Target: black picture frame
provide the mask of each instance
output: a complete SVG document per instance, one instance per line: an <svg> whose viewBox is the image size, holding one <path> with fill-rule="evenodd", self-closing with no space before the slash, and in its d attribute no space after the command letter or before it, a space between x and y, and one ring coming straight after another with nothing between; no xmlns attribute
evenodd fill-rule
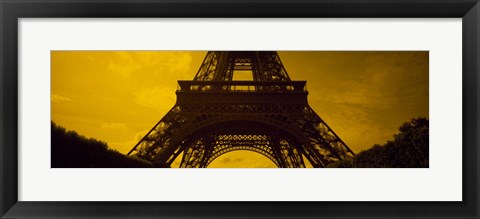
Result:
<svg viewBox="0 0 480 219"><path fill-rule="evenodd" d="M44 218L82 218L86 217L93 218L145 218L149 217L168 218L191 218L195 217L212 218L220 217L225 218L299 218L303 217L316 218L370 218L374 217L387 218L479 218L479 156L479 60L480 46L479 42L480 6L477 0L290 0L147 0L139 1L133 0L101 1L85 0L0 0L1 38L0 113L0 181L0 214L2 218L27 218L31 217ZM390 18L394 17L419 18L462 18L463 61L462 65L463 103L463 202L457 202L24 202L18 201L18 77L18 18L71 18L73 17L103 18L164 17L211 17L215 18L236 17L259 17L281 18L309 17Z"/></svg>

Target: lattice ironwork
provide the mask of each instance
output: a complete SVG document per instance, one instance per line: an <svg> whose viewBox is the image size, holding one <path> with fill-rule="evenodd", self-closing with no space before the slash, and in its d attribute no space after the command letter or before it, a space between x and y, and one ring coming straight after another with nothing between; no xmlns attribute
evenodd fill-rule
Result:
<svg viewBox="0 0 480 219"><path fill-rule="evenodd" d="M238 71L247 70L252 71L254 81L291 81L277 53L268 51L258 52L233 51L229 52L212 51L207 53L206 57L201 66L194 79L194 81L232 81L234 71Z"/></svg>
<svg viewBox="0 0 480 219"><path fill-rule="evenodd" d="M305 88L305 81L291 81L276 52L208 52L193 81L179 81L180 88L177 92L177 103L133 148L128 154L150 161L160 167L169 167L176 158L183 152L181 167L206 167L219 156L235 150L249 150L263 155L271 160L279 167L305 167L304 157L315 167L326 167L329 163L352 157L354 154L329 126L312 110L307 101L308 92ZM254 81L232 81L234 71L247 70L252 71Z"/></svg>

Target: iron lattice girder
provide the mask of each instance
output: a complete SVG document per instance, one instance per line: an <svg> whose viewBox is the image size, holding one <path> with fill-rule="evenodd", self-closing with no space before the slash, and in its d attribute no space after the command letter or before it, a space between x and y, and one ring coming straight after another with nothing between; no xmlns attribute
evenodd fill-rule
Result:
<svg viewBox="0 0 480 219"><path fill-rule="evenodd" d="M277 53L272 51L264 51L260 52L250 51L209 51L194 79L194 81L232 81L234 70L251 70L255 81L291 81Z"/></svg>
<svg viewBox="0 0 480 219"><path fill-rule="evenodd" d="M216 126L227 121L254 121L265 124L271 129L285 130L301 142L302 152L314 167L322 167L327 165L331 162L353 156L353 154L350 150L323 121L312 111L308 105L283 103L285 104L247 104L243 103L237 104L232 103L227 106L219 103L199 103L197 104L184 105L174 107L145 137L131 153L137 152L138 156L151 161L156 161L170 165L178 154L186 148L189 144L186 139L193 134L198 133L207 134ZM240 127L245 129L249 129L248 125ZM232 122L231 126L239 125Z"/></svg>
<svg viewBox="0 0 480 219"><path fill-rule="evenodd" d="M193 142L197 142L185 149L182 161L180 167L207 167L213 160L226 153L238 150L249 150L263 155L269 159L279 167L306 167L300 152L297 151L297 147L293 144L291 140L283 139L279 140L277 136L273 137L269 135L245 134L240 135L236 134L212 134L205 138L201 137ZM207 144L204 142L210 142Z"/></svg>
<svg viewBox="0 0 480 219"><path fill-rule="evenodd" d="M309 106L307 100L308 93L305 87L305 81L291 81L276 52L209 52L193 81L179 81L176 104L133 148L128 154L148 160L160 166L170 166L177 156L183 152L181 167L205 167L221 154L236 150L250 150L262 154L270 159L279 167L305 167L303 156L315 167L324 167L330 163L352 157L353 153L335 133ZM254 81L231 81L234 70L251 70L254 75ZM223 133L224 137L241 136L259 137L263 135L268 136L268 140L251 139L247 140L218 140L222 135L219 131L231 130L233 126L235 130L231 133Z"/></svg>
<svg viewBox="0 0 480 219"><path fill-rule="evenodd" d="M244 92L267 93L276 93L280 92L297 93L302 93L306 92L305 87L306 81L189 81L181 80L177 82L179 83L180 89L176 91L178 92L194 93L198 91L207 92Z"/></svg>

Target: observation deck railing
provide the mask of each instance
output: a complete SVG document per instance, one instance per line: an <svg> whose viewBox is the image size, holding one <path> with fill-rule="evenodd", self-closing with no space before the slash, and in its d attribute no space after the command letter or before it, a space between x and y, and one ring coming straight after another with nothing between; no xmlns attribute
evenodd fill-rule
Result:
<svg viewBox="0 0 480 219"><path fill-rule="evenodd" d="M306 81L178 81L177 92L181 93L192 92L250 92L273 93L302 93L307 92L306 87Z"/></svg>

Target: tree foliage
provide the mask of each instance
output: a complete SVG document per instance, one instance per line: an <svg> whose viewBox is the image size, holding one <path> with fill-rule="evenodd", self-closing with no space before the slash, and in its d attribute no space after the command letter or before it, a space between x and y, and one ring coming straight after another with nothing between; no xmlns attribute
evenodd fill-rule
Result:
<svg viewBox="0 0 480 219"><path fill-rule="evenodd" d="M333 168L337 167L344 168L429 168L429 122L427 118L417 118L400 126L398 134L394 135L393 141L389 141L382 145L375 145L371 148L357 154L351 159L333 163L327 166Z"/></svg>
<svg viewBox="0 0 480 219"><path fill-rule="evenodd" d="M87 138L74 131L67 130L61 126L57 125L52 120L51 127L51 168L119 168L142 167L153 167L150 163L136 158L127 156L109 148L106 143L93 138Z"/></svg>

